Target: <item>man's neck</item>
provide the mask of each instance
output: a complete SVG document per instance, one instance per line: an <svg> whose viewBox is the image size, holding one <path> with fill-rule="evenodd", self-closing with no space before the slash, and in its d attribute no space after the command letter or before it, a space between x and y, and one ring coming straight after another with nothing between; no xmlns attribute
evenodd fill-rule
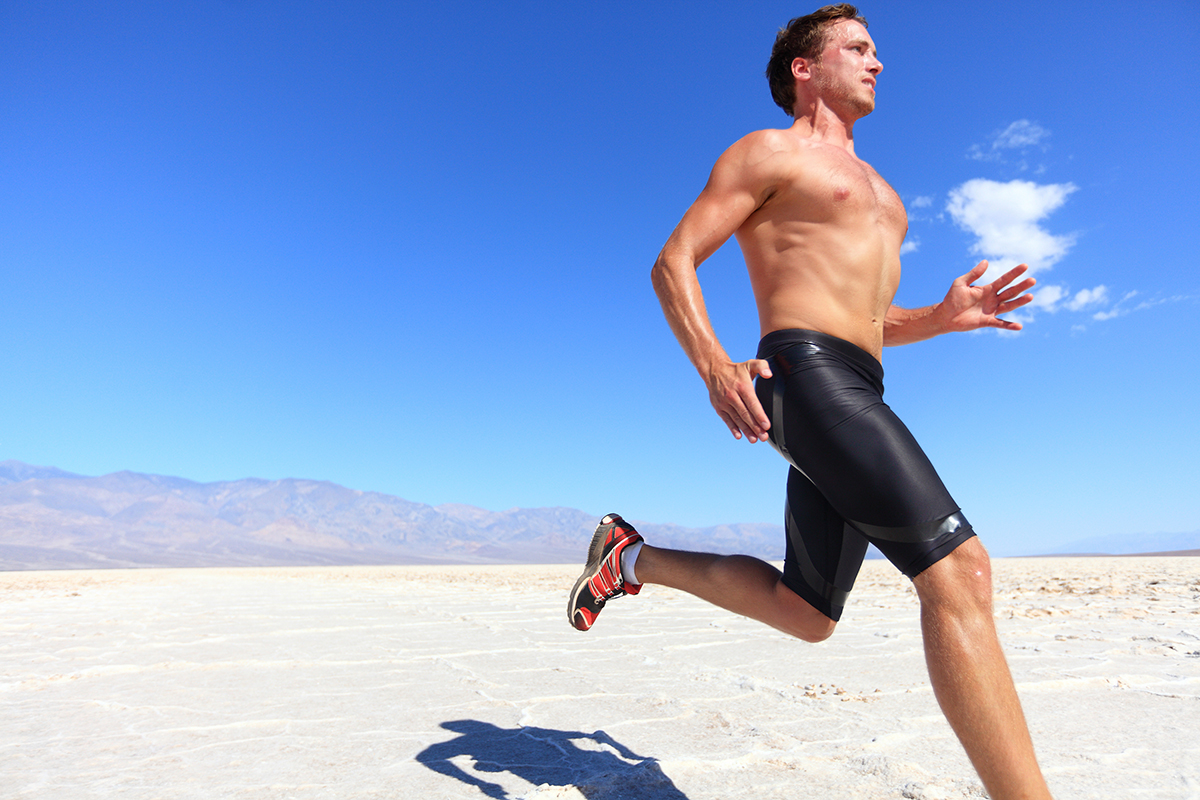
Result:
<svg viewBox="0 0 1200 800"><path fill-rule="evenodd" d="M805 105L798 103L795 108L798 113L790 130L801 137L844 149L854 155L854 145L853 128L856 118L845 118L820 101Z"/></svg>

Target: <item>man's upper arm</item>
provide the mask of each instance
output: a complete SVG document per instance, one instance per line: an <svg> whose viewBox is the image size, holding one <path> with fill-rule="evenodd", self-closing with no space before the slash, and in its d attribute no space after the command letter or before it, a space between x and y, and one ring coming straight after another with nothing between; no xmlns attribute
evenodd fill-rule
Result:
<svg viewBox="0 0 1200 800"><path fill-rule="evenodd" d="M763 131L746 136L732 146L718 159L702 192L685 214L664 248L664 255L686 256L697 267L722 245L769 197L776 181L771 174L773 152L763 136L772 133Z"/></svg>

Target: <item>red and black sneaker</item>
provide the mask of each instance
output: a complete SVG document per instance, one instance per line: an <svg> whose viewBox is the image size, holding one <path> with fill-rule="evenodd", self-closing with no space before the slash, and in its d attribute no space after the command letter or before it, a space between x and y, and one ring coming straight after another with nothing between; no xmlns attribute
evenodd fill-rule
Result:
<svg viewBox="0 0 1200 800"><path fill-rule="evenodd" d="M626 547L643 541L643 537L617 514L608 514L600 522L590 544L587 563L572 591L568 607L568 617L572 625L580 631L586 631L592 626L607 600L627 594L638 594L643 585L625 582L621 572L620 557Z"/></svg>

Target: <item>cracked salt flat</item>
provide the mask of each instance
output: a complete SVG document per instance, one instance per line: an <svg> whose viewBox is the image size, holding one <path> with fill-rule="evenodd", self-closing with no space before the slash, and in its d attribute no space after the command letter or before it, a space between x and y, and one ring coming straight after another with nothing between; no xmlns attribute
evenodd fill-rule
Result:
<svg viewBox="0 0 1200 800"><path fill-rule="evenodd" d="M569 567L122 571L0 574L0 798L355 798L366 797L702 800L722 798L978 798L984 795L928 690L913 592L887 564L867 563L838 632L823 645L808 645L657 586L613 604L587 635L570 629L562 609L575 572ZM1200 559L1067 559L1002 561L996 564L997 617L1048 780L1060 798L1199 798L1200 789Z"/></svg>

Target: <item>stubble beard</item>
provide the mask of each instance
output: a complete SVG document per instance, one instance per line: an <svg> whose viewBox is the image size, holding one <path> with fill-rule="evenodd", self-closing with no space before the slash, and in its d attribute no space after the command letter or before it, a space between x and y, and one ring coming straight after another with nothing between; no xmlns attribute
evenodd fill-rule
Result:
<svg viewBox="0 0 1200 800"><path fill-rule="evenodd" d="M845 109L849 111L855 119L867 116L875 109L875 98L874 89L860 83L851 85L832 79L827 74L819 73L814 76L814 83L826 104L836 110Z"/></svg>

